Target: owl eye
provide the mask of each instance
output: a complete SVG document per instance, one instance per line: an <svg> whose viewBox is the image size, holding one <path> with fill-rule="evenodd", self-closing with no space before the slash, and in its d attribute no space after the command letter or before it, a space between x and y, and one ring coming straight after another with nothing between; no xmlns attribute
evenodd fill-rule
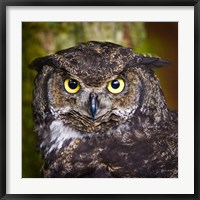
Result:
<svg viewBox="0 0 200 200"><path fill-rule="evenodd" d="M73 79L69 79L69 78L65 80L64 83L65 90L69 93L73 94L77 93L80 89L80 83L77 81Z"/></svg>
<svg viewBox="0 0 200 200"><path fill-rule="evenodd" d="M123 79L119 78L108 82L107 88L110 92L114 94L118 94L118 93L122 92L125 86L125 83Z"/></svg>

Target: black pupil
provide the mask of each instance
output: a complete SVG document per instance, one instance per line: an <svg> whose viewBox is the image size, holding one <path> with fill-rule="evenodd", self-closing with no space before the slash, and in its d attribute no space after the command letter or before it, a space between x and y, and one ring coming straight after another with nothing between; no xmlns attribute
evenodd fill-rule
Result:
<svg viewBox="0 0 200 200"><path fill-rule="evenodd" d="M117 89L119 88L120 84L118 80L113 80L111 84L112 88Z"/></svg>
<svg viewBox="0 0 200 200"><path fill-rule="evenodd" d="M70 79L68 84L71 89L76 89L78 85L78 82L76 80L72 79Z"/></svg>

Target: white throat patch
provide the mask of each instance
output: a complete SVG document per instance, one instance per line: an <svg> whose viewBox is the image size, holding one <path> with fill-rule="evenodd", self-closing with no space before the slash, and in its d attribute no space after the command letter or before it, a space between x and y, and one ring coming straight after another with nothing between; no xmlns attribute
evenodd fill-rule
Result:
<svg viewBox="0 0 200 200"><path fill-rule="evenodd" d="M52 122L50 126L50 142L53 142L53 144L49 150L48 149L48 153L55 149L60 149L65 141L70 139L83 138L84 135L77 131L64 125L62 121L58 120L56 120Z"/></svg>

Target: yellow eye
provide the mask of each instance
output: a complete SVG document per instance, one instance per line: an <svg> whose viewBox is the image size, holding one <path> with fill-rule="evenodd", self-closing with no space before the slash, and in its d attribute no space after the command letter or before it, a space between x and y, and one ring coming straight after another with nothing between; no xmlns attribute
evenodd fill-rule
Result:
<svg viewBox="0 0 200 200"><path fill-rule="evenodd" d="M80 89L80 83L77 81L73 79L69 79L69 78L65 80L64 83L65 90L69 93L73 94L77 93Z"/></svg>
<svg viewBox="0 0 200 200"><path fill-rule="evenodd" d="M110 92L114 94L118 94L118 93L122 92L125 86L125 83L123 79L119 78L108 82L107 88Z"/></svg>

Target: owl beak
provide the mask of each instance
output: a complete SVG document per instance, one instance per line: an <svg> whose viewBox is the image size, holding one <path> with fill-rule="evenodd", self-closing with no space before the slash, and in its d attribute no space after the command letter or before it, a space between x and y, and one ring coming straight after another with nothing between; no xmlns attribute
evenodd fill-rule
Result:
<svg viewBox="0 0 200 200"><path fill-rule="evenodd" d="M96 117L97 107L97 96L98 98L97 94L93 93L92 94L91 92L89 101L90 103L90 110L92 117L92 118L94 121Z"/></svg>

